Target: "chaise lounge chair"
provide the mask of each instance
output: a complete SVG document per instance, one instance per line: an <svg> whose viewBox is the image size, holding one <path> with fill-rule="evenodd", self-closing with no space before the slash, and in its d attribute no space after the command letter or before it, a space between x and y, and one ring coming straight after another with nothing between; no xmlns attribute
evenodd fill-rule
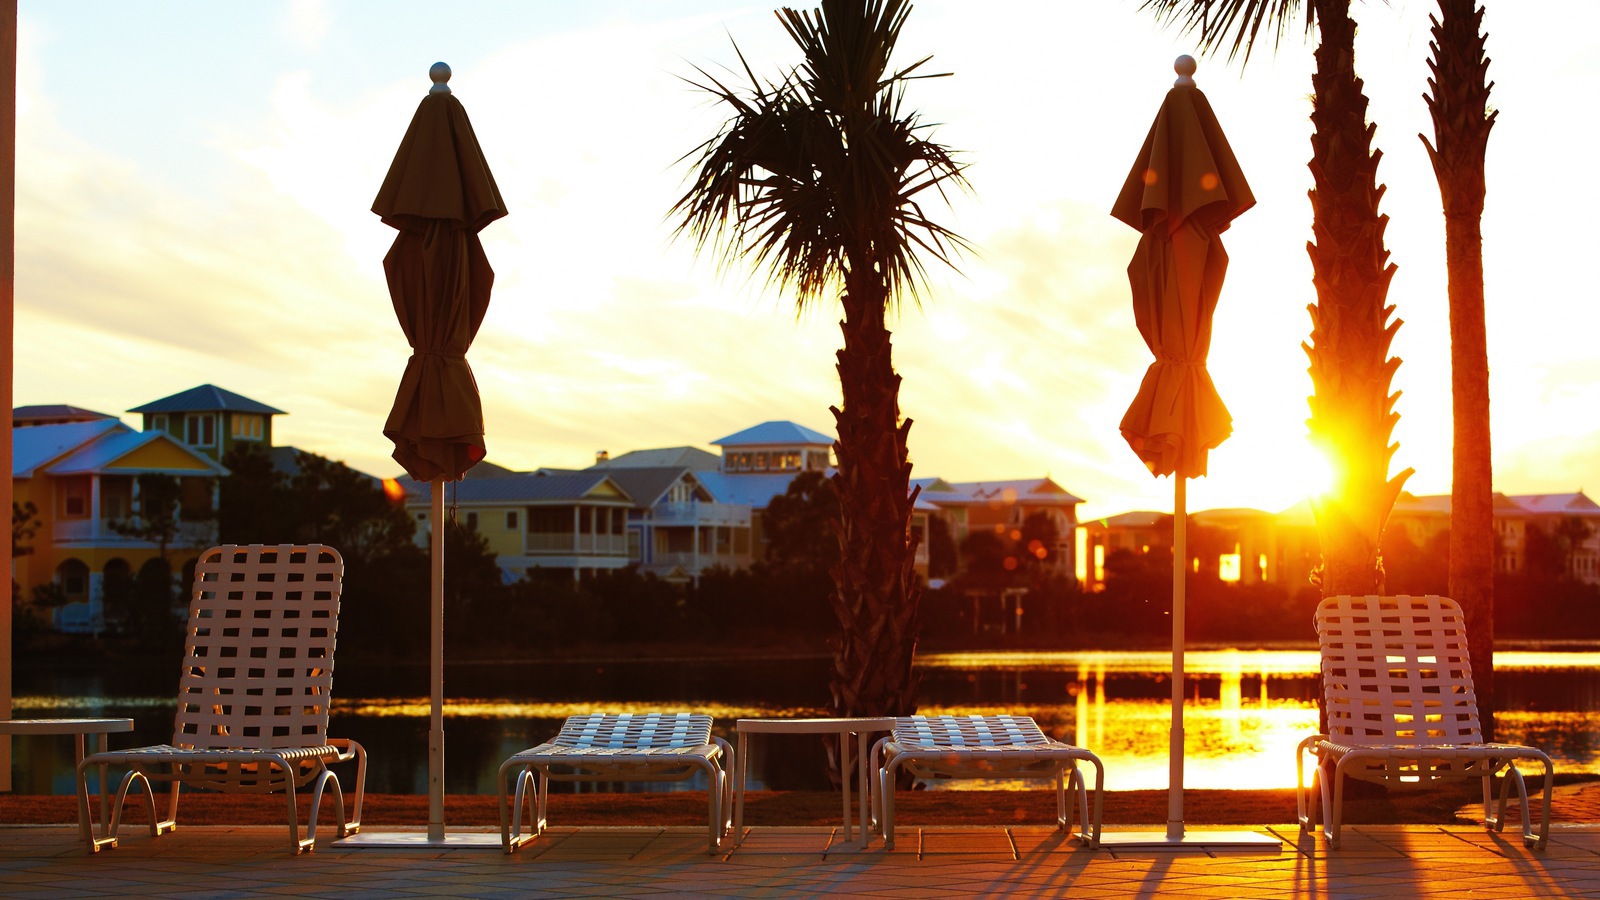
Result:
<svg viewBox="0 0 1600 900"><path fill-rule="evenodd" d="M1060 830L1071 833L1072 820L1067 800L1067 789L1072 791L1082 829L1077 836L1093 847L1099 847L1103 804L1103 765L1092 752L1046 737L1031 717L1006 715L972 716L912 716L897 719L892 734L874 744L872 759L878 764L881 821L886 851L894 848L894 792L897 770L902 767L918 780L969 778L1002 779L1054 779L1057 796L1057 820ZM1091 818L1084 778L1078 766L1081 761L1093 765L1096 775Z"/></svg>
<svg viewBox="0 0 1600 900"><path fill-rule="evenodd" d="M295 853L314 848L317 816L324 789L331 785L341 838L359 830L366 768L365 750L353 741L326 738L343 565L339 552L321 545L223 546L205 551L196 566L172 744L101 752L83 759L77 770L80 823L92 852L115 845L128 790L137 782L144 788L153 837L173 829L182 784L229 793L285 794L291 847ZM117 792L114 812L103 836L94 836L85 773L94 766L129 767ZM352 760L357 764L353 817L346 822L342 790L328 764ZM313 792L306 838L300 838L295 791L310 784ZM166 819L157 817L151 781L172 783Z"/></svg>
<svg viewBox="0 0 1600 900"><path fill-rule="evenodd" d="M732 794L726 775L734 751L725 739L711 735L711 716L680 713L653 713L645 714L590 714L567 717L556 738L515 754L503 763L498 774L503 849L509 854L534 839L547 828L547 805L550 781L631 781L650 782L683 781L703 772L708 779L709 835L710 852L716 852L730 823ZM522 832L522 815L526 806L531 820L530 832ZM515 780L514 800L510 794L511 784L508 778Z"/></svg>
<svg viewBox="0 0 1600 900"><path fill-rule="evenodd" d="M1518 745L1483 742L1461 607L1451 599L1433 596L1339 596L1323 599L1315 613L1330 734L1313 735L1300 743L1297 754L1299 823L1302 833L1315 829L1319 795L1324 808L1324 834L1333 848L1339 845L1344 784L1346 777L1402 788L1429 787L1450 779L1482 778L1485 827L1500 832L1509 790L1515 784L1521 804L1524 843L1542 849L1547 845L1553 778L1552 760L1538 749ZM1543 808L1539 832L1532 832L1526 784L1516 762L1536 761L1544 767ZM1503 773L1498 809L1494 801L1492 776ZM1308 756L1315 759L1311 786L1305 784L1305 766Z"/></svg>

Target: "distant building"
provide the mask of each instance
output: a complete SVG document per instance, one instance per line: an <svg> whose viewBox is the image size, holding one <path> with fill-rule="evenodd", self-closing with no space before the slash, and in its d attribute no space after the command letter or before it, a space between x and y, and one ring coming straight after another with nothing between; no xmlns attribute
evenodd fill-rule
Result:
<svg viewBox="0 0 1600 900"><path fill-rule="evenodd" d="M181 491L177 531L166 551L175 576L185 577L202 550L216 543L217 479L228 472L216 461L162 432L137 432L110 416L53 424L28 424L13 429L13 500L23 508L32 503L36 531L24 544L27 552L13 560L13 573L25 601L32 598L39 587L54 586L64 604L51 611L57 627L66 632L98 632L106 627L105 598L107 583L126 582L161 552L156 541L129 536L119 529L140 525L144 510L139 477L154 474L176 477Z"/></svg>
<svg viewBox="0 0 1600 900"><path fill-rule="evenodd" d="M213 385L206 384L128 410L143 415L143 430L166 433L220 462L232 448L243 443L268 448L272 447L272 416L285 415L283 411Z"/></svg>
<svg viewBox="0 0 1600 900"><path fill-rule="evenodd" d="M485 478L473 478L474 468L461 481L444 484L445 503L461 526L484 536L508 581L541 571L572 577L629 566L628 513L635 505L634 499L613 479L601 471L498 473ZM406 493L406 507L417 522L416 543L427 547L430 531L431 483L400 478Z"/></svg>
<svg viewBox="0 0 1600 900"><path fill-rule="evenodd" d="M1258 581L1304 586L1321 560L1314 516L1309 503L1303 501L1277 514L1251 509L1202 510L1189 514L1188 549L1194 571L1215 573L1221 580L1248 584ZM1527 569L1530 533L1535 531L1560 554L1567 574L1585 583L1600 584L1600 506L1581 491L1564 494L1516 495L1494 494L1492 502L1496 540L1496 570L1514 575ZM1105 558L1120 549L1145 554L1157 548L1169 553L1172 545L1171 514L1141 511L1083 523L1081 540L1086 557L1079 577L1089 590L1103 588ZM1450 526L1451 496L1401 494L1394 504L1384 532L1391 547L1402 540L1421 552L1443 552Z"/></svg>
<svg viewBox="0 0 1600 900"><path fill-rule="evenodd" d="M1044 561L1049 573L1073 578L1077 569L1076 556L1077 507L1084 501L1047 477L998 481L953 483L935 479L927 481L919 499L929 504L932 512L945 520L958 548L974 532L989 531L1018 544L1028 539L1024 532L1030 518L1042 519L1053 533L1049 546L1018 546L1018 552L1031 554Z"/></svg>
<svg viewBox="0 0 1600 900"><path fill-rule="evenodd" d="M115 416L64 404L17 406L13 411L13 428L43 425L65 424L115 419Z"/></svg>

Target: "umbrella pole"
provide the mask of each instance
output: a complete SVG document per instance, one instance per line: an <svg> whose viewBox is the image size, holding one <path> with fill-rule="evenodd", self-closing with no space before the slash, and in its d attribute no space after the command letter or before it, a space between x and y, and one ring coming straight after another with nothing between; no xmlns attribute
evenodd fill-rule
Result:
<svg viewBox="0 0 1600 900"><path fill-rule="evenodd" d="M1184 834L1183 795L1184 747L1183 709L1185 698L1184 654L1185 632L1185 599L1188 558L1186 546L1186 479L1181 472L1174 472L1175 490L1173 529L1172 678L1171 721L1169 741L1169 793L1167 834L1168 840L1181 840Z"/></svg>
<svg viewBox="0 0 1600 900"><path fill-rule="evenodd" d="M443 652L444 550L444 479L434 478L431 487L431 521L432 537L430 549L431 638L430 659L431 709L429 739L429 805L428 836L429 842L441 842L445 840L444 809Z"/></svg>

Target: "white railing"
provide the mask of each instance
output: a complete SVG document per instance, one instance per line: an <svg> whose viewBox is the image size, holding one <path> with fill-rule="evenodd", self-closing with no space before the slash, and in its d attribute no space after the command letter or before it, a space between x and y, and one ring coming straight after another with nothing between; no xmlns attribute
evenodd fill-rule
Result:
<svg viewBox="0 0 1600 900"><path fill-rule="evenodd" d="M659 504L652 508L649 521L659 525L688 525L738 527L749 527L751 519L751 508L745 505L690 502L668 502Z"/></svg>
<svg viewBox="0 0 1600 900"><path fill-rule="evenodd" d="M534 533L526 534L525 550L528 555L569 555L628 556L628 540L626 535L557 533Z"/></svg>
<svg viewBox="0 0 1600 900"><path fill-rule="evenodd" d="M701 569L707 569L719 565L735 568L747 566L753 561L750 553L725 553L719 554L704 552L697 555L691 552L660 552L653 555L652 565L669 567L679 566L691 569L697 566Z"/></svg>

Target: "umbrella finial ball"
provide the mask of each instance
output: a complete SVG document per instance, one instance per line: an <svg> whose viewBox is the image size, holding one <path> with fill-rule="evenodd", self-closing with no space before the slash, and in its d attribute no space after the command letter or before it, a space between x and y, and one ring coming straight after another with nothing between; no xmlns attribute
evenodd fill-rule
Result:
<svg viewBox="0 0 1600 900"><path fill-rule="evenodd" d="M1174 63L1174 71L1180 76L1175 82L1175 86L1195 86L1195 81L1192 77L1197 69L1197 62L1193 57L1186 54L1178 56Z"/></svg>
<svg viewBox="0 0 1600 900"><path fill-rule="evenodd" d="M446 82L450 79L452 73L450 67L445 62L436 62L430 67L429 76L434 84L430 89L429 93L450 93L451 91Z"/></svg>

